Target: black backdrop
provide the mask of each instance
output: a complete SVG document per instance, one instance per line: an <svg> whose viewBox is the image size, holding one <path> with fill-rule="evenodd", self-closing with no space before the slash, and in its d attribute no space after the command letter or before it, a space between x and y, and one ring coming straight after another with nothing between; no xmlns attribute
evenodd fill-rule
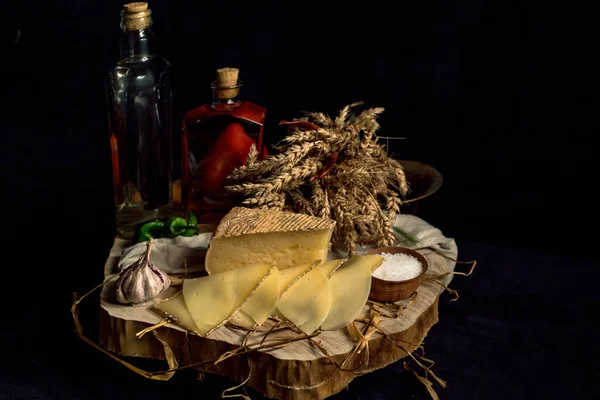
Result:
<svg viewBox="0 0 600 400"><path fill-rule="evenodd" d="M245 81L243 96L269 108L266 135L271 144L281 136L277 121L297 117L306 109L334 113L345 105L362 99L369 106L386 108L381 118L382 135L407 137L392 144L396 157L427 162L444 174L443 187L422 206L421 216L457 240L467 256L478 253L489 261L479 281L482 289L464 283L466 305L453 311L457 322L474 316L484 322L494 312L515 323L513 343L524 348L551 325L537 321L528 329L527 323L551 314L548 303L562 315L572 315L563 339L543 339L557 348L573 348L581 355L594 348L592 334L582 328L590 345L579 344L578 320L591 316L582 310L575 314L558 295L564 276L544 277L551 290L536 279L546 266L576 268L572 258L515 257L510 251L494 261L492 247L462 246L465 241L509 248L520 247L567 256L596 255L595 221L596 148L592 139L597 130L597 15L593 2L494 1L488 0L417 2L296 2L290 3L179 1L151 1L160 53L173 64L175 131L184 112L211 99L210 83L217 67L238 66ZM103 81L118 55L120 1L13 2L2 5L0 106L1 214L3 246L7 256L3 280L22 284L19 307L5 307L1 337L9 352L2 370L4 384L12 382L24 398L30 397L18 386L31 374L32 388L52 385L44 380L50 369L65 382L78 366L63 351L96 360L121 390L131 384L116 365L74 339L69 309L72 291L84 292L102 279L101 267L112 242L114 227L110 160ZM485 370L494 377L499 369L545 382L560 376L546 359L536 358L540 372L532 372L513 355L512 348L494 346L498 367ZM441 345L461 342L448 350L449 357L460 357L469 323L457 328L449 318L438 329L454 332ZM573 366L571 379L577 379L579 357L564 351L562 360ZM503 342L493 323L481 332L481 342L489 345L489 335ZM91 372L80 371L78 387L84 387ZM505 311L504 301L515 291L518 295ZM488 293L499 294L490 309ZM486 355L474 352L473 357L483 364ZM531 270L526 280L515 269ZM58 238L67 239L69 244L57 248ZM590 272L592 264L588 261L579 271ZM582 368L587 376L594 376L593 368ZM579 285L566 286L572 294ZM537 317L532 310L547 310ZM38 356L47 351L47 360Z"/></svg>
<svg viewBox="0 0 600 400"><path fill-rule="evenodd" d="M245 81L243 96L268 107L267 140L272 143L283 134L275 124L281 119L298 117L305 109L335 113L344 105L361 100L369 106L386 108L381 118L382 135L407 137L391 144L396 157L422 161L439 168L445 179L441 190L425 204L422 216L454 237L507 246L535 247L554 252L571 251L556 245L556 238L584 240L578 251L587 251L596 239L580 232L591 225L595 185L592 135L597 125L593 105L597 87L594 40L596 34L593 9L579 3L479 1L458 2L375 2L354 3L304 2L269 5L258 2L151 2L161 54L172 62L176 133L182 113L211 99L210 85L217 67L238 66ZM63 226L82 218L75 230L88 235L100 230L111 233L112 192L103 79L118 55L120 1L57 1L11 4L3 17L2 40L3 78L1 111L3 179L8 185L4 218L15 222L34 215Z"/></svg>

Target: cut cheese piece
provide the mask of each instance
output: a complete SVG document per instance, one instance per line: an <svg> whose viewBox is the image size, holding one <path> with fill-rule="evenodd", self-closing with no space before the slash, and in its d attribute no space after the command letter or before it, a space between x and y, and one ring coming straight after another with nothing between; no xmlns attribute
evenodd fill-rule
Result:
<svg viewBox="0 0 600 400"><path fill-rule="evenodd" d="M331 288L331 306L328 315L320 327L324 330L337 330L344 327L360 315L367 300L371 289L371 266L368 260L363 256L357 255L352 257L341 266L332 276L329 280Z"/></svg>
<svg viewBox="0 0 600 400"><path fill-rule="evenodd" d="M269 273L260 284L252 295L242 306L240 311L251 319L254 323L259 325L266 321L273 312L274 311L281 292L280 283L281 279L280 278L281 275L277 267L272 266ZM239 270L239 275L244 274L249 269L247 268L243 270Z"/></svg>
<svg viewBox="0 0 600 400"><path fill-rule="evenodd" d="M277 304L277 309L286 319L290 321L300 329L307 334L311 334L320 327L327 316L331 305L331 294L328 279L324 269L314 267L307 272L299 276L285 291L282 295Z"/></svg>
<svg viewBox="0 0 600 400"><path fill-rule="evenodd" d="M267 264L257 264L248 267L242 270L237 270L236 295L235 306L237 308L241 306L250 298L254 291L261 287L263 282L271 277L271 275L276 275L276 279L278 279L279 272L276 267L272 267Z"/></svg>
<svg viewBox="0 0 600 400"><path fill-rule="evenodd" d="M194 279L185 279L182 290L185 303L192 317L198 328L200 336L206 335L230 317L236 308L236 286L238 275L236 271L229 271L218 274L206 276Z"/></svg>
<svg viewBox="0 0 600 400"><path fill-rule="evenodd" d="M201 335L191 315L186 306L182 292L180 291L170 298L159 302L153 305L152 310L159 315L163 317L167 317L183 328L195 333Z"/></svg>
<svg viewBox="0 0 600 400"><path fill-rule="evenodd" d="M207 335L228 321L252 296L266 279L267 281L273 273L278 273L277 268L266 265L257 264L241 270L228 271L195 279L184 279L183 290L184 299L191 316L198 328L200 335Z"/></svg>
<svg viewBox="0 0 600 400"><path fill-rule="evenodd" d="M281 298L286 291L301 277L309 272L314 268L320 265L320 260L311 264L306 264L301 266L289 268L284 270L280 271L280 294L279 298ZM279 309L275 308L271 316L277 319L285 321L289 321L288 318L283 315Z"/></svg>
<svg viewBox="0 0 600 400"><path fill-rule="evenodd" d="M230 324L249 330L255 330L258 326L254 320L247 314L241 309L232 315L228 322Z"/></svg>
<svg viewBox="0 0 600 400"><path fill-rule="evenodd" d="M268 210L251 209L242 207L235 207L220 221L210 241L205 263L206 272L213 274L225 271L244 268L249 265L260 263L273 264L281 270L309 263L317 260L326 261L330 246L331 236L335 225L334 221L297 213Z"/></svg>
<svg viewBox="0 0 600 400"><path fill-rule="evenodd" d="M381 256L377 255L364 255L362 256L369 265L371 269L371 273L373 273L385 260L385 258Z"/></svg>
<svg viewBox="0 0 600 400"><path fill-rule="evenodd" d="M347 259L337 259L335 260L328 261L318 266L324 270L328 278L330 278L333 274L346 260Z"/></svg>
<svg viewBox="0 0 600 400"><path fill-rule="evenodd" d="M307 273L320 264L320 260L312 263L299 266L283 270L280 271L280 297L290 288L292 284L296 282L298 278Z"/></svg>

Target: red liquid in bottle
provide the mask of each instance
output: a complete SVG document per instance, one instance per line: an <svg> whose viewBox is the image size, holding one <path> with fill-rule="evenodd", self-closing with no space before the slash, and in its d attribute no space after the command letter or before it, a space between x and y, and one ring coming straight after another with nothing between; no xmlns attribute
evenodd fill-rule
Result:
<svg viewBox="0 0 600 400"><path fill-rule="evenodd" d="M182 201L185 212L192 211L198 216L199 222L216 224L232 208L241 204L242 197L230 192L224 187L232 183L228 177L236 167L246 164L248 153L253 143L259 152L259 160L265 156L266 150L263 145L263 129L266 112L265 108L248 101L236 99L241 84L237 79L237 73L233 84L225 85L219 82L219 73L217 82L213 83L214 96L212 104L205 104L190 111L184 116L182 134Z"/></svg>

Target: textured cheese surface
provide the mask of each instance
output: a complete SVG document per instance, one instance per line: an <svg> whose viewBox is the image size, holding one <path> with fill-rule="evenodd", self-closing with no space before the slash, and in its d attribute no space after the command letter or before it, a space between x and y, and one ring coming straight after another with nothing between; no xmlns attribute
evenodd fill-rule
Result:
<svg viewBox="0 0 600 400"><path fill-rule="evenodd" d="M282 295L277 304L278 311L286 318L307 334L313 333L321 324L327 316L331 305L331 294L328 279L324 269L317 267L302 275L295 281L291 285Z"/></svg>
<svg viewBox="0 0 600 400"><path fill-rule="evenodd" d="M212 237L208 249L205 263L206 271L210 274L236 269L240 269L256 263L265 263L275 265L281 270L313 262L317 260L326 261L330 246L330 242L335 222L328 220L301 214L268 210L257 210L238 207L234 209L223 218Z"/></svg>
<svg viewBox="0 0 600 400"><path fill-rule="evenodd" d="M269 318L275 309L278 301L281 290L280 285L280 271L275 267L271 267L270 273L260 284L252 295L242 306L240 311L244 314L240 318L247 316L256 324L261 324ZM244 275L247 269L238 271L240 275Z"/></svg>
<svg viewBox="0 0 600 400"><path fill-rule="evenodd" d="M156 312L160 315L171 318L173 320L182 327L198 334L200 334L194 321L185 303L182 292L178 292L176 295L169 299L156 303L153 307Z"/></svg>
<svg viewBox="0 0 600 400"><path fill-rule="evenodd" d="M213 235L214 238L225 237L233 237L248 234L279 232L315 230L326 230L333 229L335 222L331 220L310 216L305 214L270 210L253 209L242 207L234 207L220 222Z"/></svg>
<svg viewBox="0 0 600 400"><path fill-rule="evenodd" d="M371 287L371 265L365 257L356 255L352 257L341 266L330 278L331 302L331 306L328 314L325 320L321 326L322 330L336 330L342 328L359 316L368 298Z"/></svg>

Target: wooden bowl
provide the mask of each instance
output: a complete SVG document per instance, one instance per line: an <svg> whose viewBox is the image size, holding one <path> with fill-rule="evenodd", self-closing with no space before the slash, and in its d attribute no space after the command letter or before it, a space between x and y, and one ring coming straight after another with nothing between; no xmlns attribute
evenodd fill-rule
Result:
<svg viewBox="0 0 600 400"><path fill-rule="evenodd" d="M420 201L430 196L434 193L441 187L443 180L442 174L435 168L427 164L416 161L406 160L397 160L402 166L406 176L410 189L406 199L403 200L403 205L400 210L404 214L416 214Z"/></svg>
<svg viewBox="0 0 600 400"><path fill-rule="evenodd" d="M427 259L416 251L406 248L394 246L390 247L378 248L370 251L366 254L376 254L387 253L394 254L401 253L410 255L416 258L422 264L422 271L418 276L404 281L393 281L385 280L372 276L372 283L369 298L376 301L385 302L393 302L410 297L417 289L421 283L428 268Z"/></svg>

